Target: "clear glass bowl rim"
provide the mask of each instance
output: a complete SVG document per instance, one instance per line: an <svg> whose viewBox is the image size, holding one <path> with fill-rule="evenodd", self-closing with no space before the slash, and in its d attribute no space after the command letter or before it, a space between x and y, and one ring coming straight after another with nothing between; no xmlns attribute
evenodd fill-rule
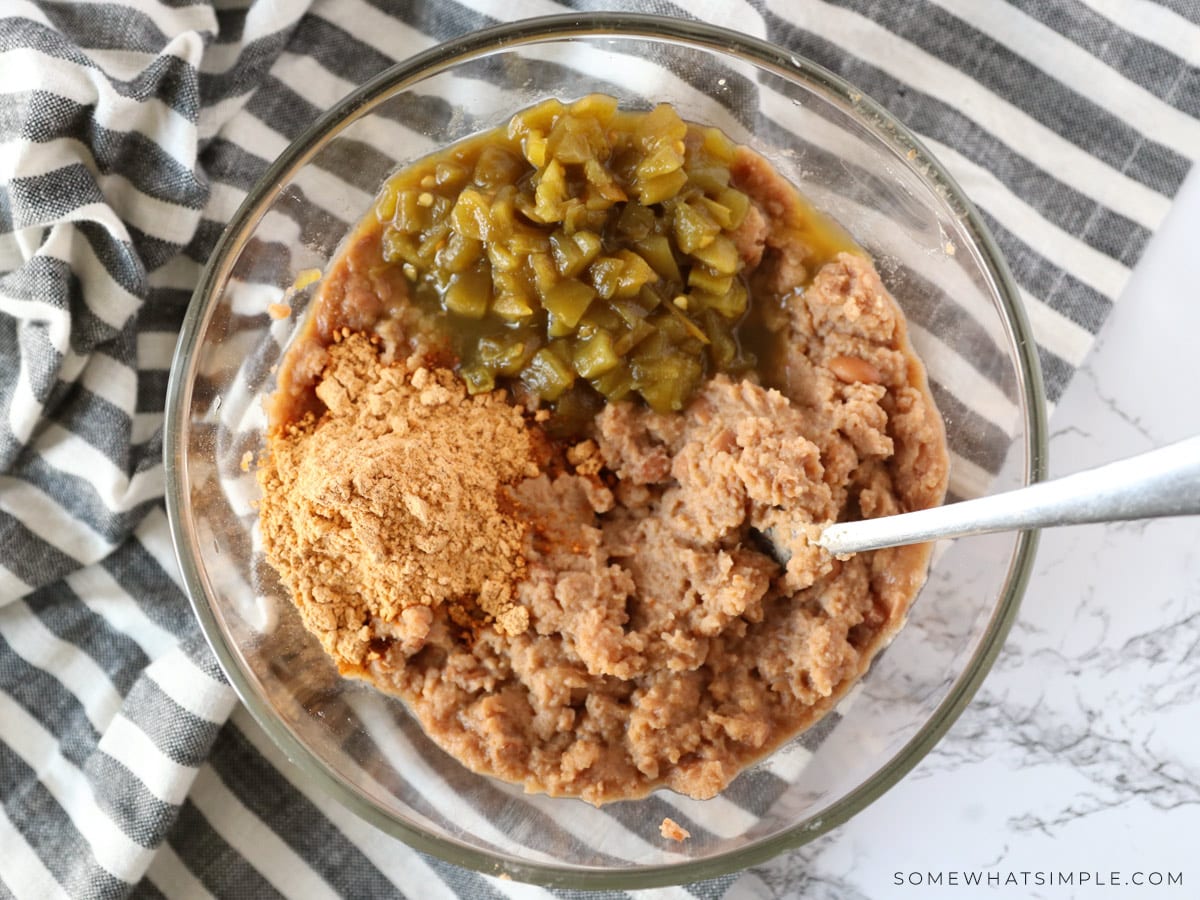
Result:
<svg viewBox="0 0 1200 900"><path fill-rule="evenodd" d="M639 889L708 879L745 868L811 841L848 820L888 791L926 755L965 709L991 667L1015 619L1031 571L1038 535L1035 531L1019 533L1001 594L977 651L936 710L914 737L873 775L815 819L802 821L768 839L701 860L618 870L527 863L441 838L394 818L354 790L298 740L257 693L221 629L206 595L190 523L190 487L183 459L197 348L213 313L212 298L258 222L283 185L333 137L392 93L463 61L504 49L553 40L605 37L650 39L737 57L782 78L799 82L839 104L895 153L899 161L940 192L973 239L998 292L1006 330L1017 365L1018 391L1026 438L1023 476L1026 484L1046 477L1047 435L1044 388L1034 340L1014 281L987 227L954 179L903 124L857 88L818 64L765 41L707 23L647 14L586 12L524 19L472 32L415 55L387 69L340 100L288 146L246 196L208 260L186 312L171 367L164 424L164 460L167 512L175 551L189 599L203 633L230 684L251 715L311 783L363 819L414 848L471 869L547 886L578 889Z"/></svg>

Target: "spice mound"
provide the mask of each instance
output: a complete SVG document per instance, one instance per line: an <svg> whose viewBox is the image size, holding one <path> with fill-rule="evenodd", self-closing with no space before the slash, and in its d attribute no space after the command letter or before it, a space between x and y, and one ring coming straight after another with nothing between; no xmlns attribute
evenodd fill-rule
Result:
<svg viewBox="0 0 1200 900"><path fill-rule="evenodd" d="M502 505L502 489L538 474L547 451L518 410L497 393L470 397L461 380L450 371L401 362L384 365L376 342L359 333L334 344L317 395L328 409L318 429L312 414L282 430L272 442L271 463L259 472L264 495L259 507L264 542L273 564L297 594L303 619L344 671L356 671L380 656L377 647L397 640L402 649L418 647L426 637L436 609L443 605L460 622L492 626L509 635L528 628L528 612L513 601L513 585L525 575L521 547L527 526Z"/></svg>

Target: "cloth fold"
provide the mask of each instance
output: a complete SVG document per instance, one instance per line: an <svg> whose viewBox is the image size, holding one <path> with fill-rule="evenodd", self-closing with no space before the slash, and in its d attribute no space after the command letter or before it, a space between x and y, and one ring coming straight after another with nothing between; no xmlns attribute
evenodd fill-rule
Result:
<svg viewBox="0 0 1200 900"><path fill-rule="evenodd" d="M767 39L849 78L917 131L982 210L1023 290L1053 402L1064 389L1200 149L1200 9L1176 1L1136 21L1121 4L873 0L713 0L685 7L660 0L614 3L542 0L271 0L176 3L141 0L83 4L13 0L0 21L0 883L16 896L343 895L484 896L553 893L508 885L406 849L310 790L237 703L201 636L179 582L163 508L162 415L171 351L200 268L245 193L282 149L330 103L389 64L466 31L532 15L616 8L707 19ZM668 893L715 898L773 883L768 867Z"/></svg>

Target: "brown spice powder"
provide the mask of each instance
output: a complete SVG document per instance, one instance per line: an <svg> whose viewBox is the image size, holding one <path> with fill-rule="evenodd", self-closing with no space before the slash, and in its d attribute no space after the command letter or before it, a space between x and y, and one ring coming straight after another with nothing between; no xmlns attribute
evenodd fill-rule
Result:
<svg viewBox="0 0 1200 900"><path fill-rule="evenodd" d="M505 488L540 472L548 452L540 431L499 392L471 397L452 371L427 368L416 362L385 362L377 342L357 333L330 347L329 363L316 392L327 411L273 431L258 475L263 495L259 512L266 555L296 599L307 628L315 632L343 671L355 671L380 654L379 640L399 641L408 653L420 648L433 621L432 607L449 603L459 624L494 624L502 633L519 634L529 627L528 611L513 600L513 586L522 579L526 563L520 553L526 526L512 513Z"/></svg>

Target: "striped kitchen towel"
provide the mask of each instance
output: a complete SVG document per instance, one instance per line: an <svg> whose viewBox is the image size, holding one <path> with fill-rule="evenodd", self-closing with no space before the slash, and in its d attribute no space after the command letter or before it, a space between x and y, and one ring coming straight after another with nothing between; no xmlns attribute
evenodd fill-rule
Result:
<svg viewBox="0 0 1200 900"><path fill-rule="evenodd" d="M174 562L162 502L161 427L167 371L184 307L223 226L274 156L326 106L391 63L452 36L502 21L575 9L619 8L703 18L769 39L845 75L915 129L978 204L1013 269L1034 325L1051 401L1060 396L1200 149L1200 7L1192 0L1079 0L976 3L971 0L707 0L685 7L661 0L600 4L546 0L288 0L7 2L0 23L0 535L0 890L20 897L219 896L534 896L545 892L486 878L404 848L311 790L236 702L191 618ZM731 876L662 895L722 897L738 882Z"/></svg>

